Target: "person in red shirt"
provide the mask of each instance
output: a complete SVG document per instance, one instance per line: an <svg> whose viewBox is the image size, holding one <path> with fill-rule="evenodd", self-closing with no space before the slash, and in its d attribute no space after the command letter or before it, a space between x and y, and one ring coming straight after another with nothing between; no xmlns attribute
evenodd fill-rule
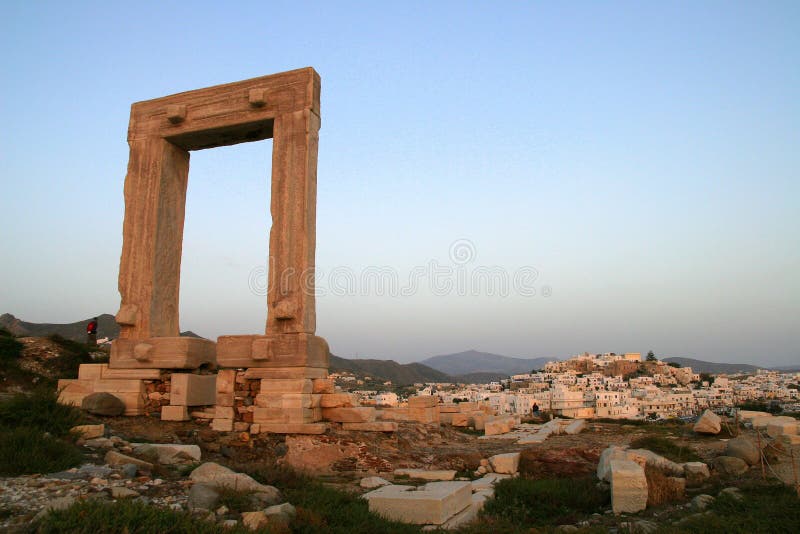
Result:
<svg viewBox="0 0 800 534"><path fill-rule="evenodd" d="M88 323L87 328L87 344L91 346L97 346L97 340L98 318L96 317Z"/></svg>

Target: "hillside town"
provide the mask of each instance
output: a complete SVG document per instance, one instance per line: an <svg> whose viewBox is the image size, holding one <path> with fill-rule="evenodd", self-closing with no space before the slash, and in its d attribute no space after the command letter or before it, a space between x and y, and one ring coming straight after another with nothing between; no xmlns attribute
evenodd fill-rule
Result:
<svg viewBox="0 0 800 534"><path fill-rule="evenodd" d="M771 404L795 411L800 405L800 373L782 373L775 371L760 370L753 374L711 375L696 373L690 368L658 360L651 354L643 359L641 353L610 353L596 354L584 353L562 361L552 361L536 372L513 375L507 379L486 384L415 383L416 395L437 395L442 403L473 402L487 403L499 414L530 416L537 412L572 418L641 419L653 420L677 418L692 418L708 409L721 413L733 407L754 402ZM394 392L355 390L363 402L387 407L396 406L402 399ZM352 384L363 381L346 372L332 375L339 383Z"/></svg>

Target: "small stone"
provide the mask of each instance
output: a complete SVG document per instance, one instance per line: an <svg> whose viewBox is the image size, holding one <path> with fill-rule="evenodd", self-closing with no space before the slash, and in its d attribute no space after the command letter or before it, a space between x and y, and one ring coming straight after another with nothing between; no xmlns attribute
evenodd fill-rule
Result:
<svg viewBox="0 0 800 534"><path fill-rule="evenodd" d="M744 500L744 497L739 488L735 487L728 487L721 490L718 495L720 497L727 496L731 498L736 501L740 502Z"/></svg>
<svg viewBox="0 0 800 534"><path fill-rule="evenodd" d="M360 484L359 482L360 487L367 489L373 489L384 486L388 485L391 483L380 477L374 476L376 477L368 477L361 479Z"/></svg>
<svg viewBox="0 0 800 534"><path fill-rule="evenodd" d="M708 467L705 463L699 462L688 462L683 464L686 481L686 485L689 487L697 487L703 484L710 476L710 472Z"/></svg>
<svg viewBox="0 0 800 534"><path fill-rule="evenodd" d="M76 435L81 436L85 440L103 437L105 430L105 424L98 424L96 425L82 425L76 426L70 429L70 432Z"/></svg>
<svg viewBox="0 0 800 534"><path fill-rule="evenodd" d="M519 453L507 453L505 454L501 454L495 455L489 458L489 462L494 472L501 474L513 474L517 473L521 454Z"/></svg>
<svg viewBox="0 0 800 534"><path fill-rule="evenodd" d="M238 523L238 521L233 519L226 519L228 520L224 520L219 523L220 527L227 529L232 529L237 527Z"/></svg>
<svg viewBox="0 0 800 534"><path fill-rule="evenodd" d="M123 475L128 478L133 478L137 475L138 468L136 464L127 463L129 464L123 464L121 470Z"/></svg>
<svg viewBox="0 0 800 534"><path fill-rule="evenodd" d="M263 511L257 511L253 512L242 512L242 522L245 527L254 531L267 527L269 524L269 520Z"/></svg>
<svg viewBox="0 0 800 534"><path fill-rule="evenodd" d="M296 517L296 511L295 507L291 504L287 502L279 505L274 505L269 507L264 510L264 513L268 516L279 514L284 514L290 517Z"/></svg>
<svg viewBox="0 0 800 534"><path fill-rule="evenodd" d="M137 497L141 494L133 490L123 487L111 487L111 494L112 498L117 499L125 499L130 498Z"/></svg>
<svg viewBox="0 0 800 534"><path fill-rule="evenodd" d="M710 495L705 494L701 494L693 498L691 502L691 508L698 511L703 511L715 501L714 497Z"/></svg>
<svg viewBox="0 0 800 534"><path fill-rule="evenodd" d="M659 527L657 523L650 521L644 520L640 520L633 524L632 532L639 534L649 534L653 533L657 531Z"/></svg>
<svg viewBox="0 0 800 534"><path fill-rule="evenodd" d="M223 516L230 512L230 510L227 506L223 505L222 505L215 511L216 515L221 516Z"/></svg>
<svg viewBox="0 0 800 534"><path fill-rule="evenodd" d="M214 487L208 484L202 483L195 483L190 489L188 493L188 500L187 505L190 511L197 508L211 510L217 507L220 499L220 492Z"/></svg>

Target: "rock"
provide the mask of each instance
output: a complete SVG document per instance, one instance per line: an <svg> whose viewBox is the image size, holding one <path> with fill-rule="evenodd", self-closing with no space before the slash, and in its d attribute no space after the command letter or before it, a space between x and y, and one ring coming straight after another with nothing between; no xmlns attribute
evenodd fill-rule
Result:
<svg viewBox="0 0 800 534"><path fill-rule="evenodd" d="M284 514L291 518L296 517L296 511L295 507L291 504L287 502L279 505L274 505L269 507L264 510L264 513L268 516L279 514Z"/></svg>
<svg viewBox="0 0 800 534"><path fill-rule="evenodd" d="M710 495L704 494L700 494L693 498L691 502L691 508L698 511L703 511L715 501L714 497Z"/></svg>
<svg viewBox="0 0 800 534"><path fill-rule="evenodd" d="M597 477L601 480L608 482L610 482L611 467L610 462L616 459L623 460L627 460L628 457L624 448L617 446L610 446L601 453L597 469Z"/></svg>
<svg viewBox="0 0 800 534"><path fill-rule="evenodd" d="M408 476L409 478L422 480L437 481L453 481L457 472L454 470L435 470L413 469L397 469L393 472L395 476Z"/></svg>
<svg viewBox="0 0 800 534"><path fill-rule="evenodd" d="M190 489L188 493L188 501L187 503L189 510L199 509L214 510L219 503L220 497L220 493L214 486L204 483L195 483Z"/></svg>
<svg viewBox="0 0 800 534"><path fill-rule="evenodd" d="M269 519L263 511L256 511L252 512L245 512L241 513L243 525L247 528L254 531L265 528L269 525Z"/></svg>
<svg viewBox="0 0 800 534"><path fill-rule="evenodd" d="M113 448L114 444L109 438L102 438L89 439L84 442L84 446L91 448Z"/></svg>
<svg viewBox="0 0 800 534"><path fill-rule="evenodd" d="M708 467L705 463L699 462L688 462L683 464L687 487L697 487L702 485L710 476L710 472Z"/></svg>
<svg viewBox="0 0 800 534"><path fill-rule="evenodd" d="M631 528L631 532L635 534L651 534L657 531L659 527L657 523L650 521L645 520L641 520L634 523Z"/></svg>
<svg viewBox="0 0 800 534"><path fill-rule="evenodd" d="M84 439L90 439L103 437L105 430L105 424L98 424L96 425L79 425L74 427L70 429L70 432Z"/></svg>
<svg viewBox="0 0 800 534"><path fill-rule="evenodd" d="M375 476L371 477L362 478L359 484L361 488L369 489L373 489L381 487L391 483L380 477Z"/></svg>
<svg viewBox="0 0 800 534"><path fill-rule="evenodd" d="M153 469L153 464L120 453L112 450L109 450L106 454L104 459L105 463L114 466L122 466L128 464L133 464L140 468L150 471Z"/></svg>
<svg viewBox="0 0 800 534"><path fill-rule="evenodd" d="M495 455L489 458L490 465L495 473L502 474L517 474L520 460L520 453L516 453L508 453Z"/></svg>
<svg viewBox="0 0 800 534"><path fill-rule="evenodd" d="M744 500L744 497L739 488L735 487L727 487L719 492L718 497L727 496L731 498L736 501L740 502Z"/></svg>
<svg viewBox="0 0 800 534"><path fill-rule="evenodd" d="M718 434L721 430L721 418L709 410L705 410L695 423L693 430L698 433L711 434Z"/></svg>
<svg viewBox="0 0 800 534"><path fill-rule="evenodd" d="M129 463L122 465L121 470L123 475L127 478L133 478L137 475L138 468L136 464Z"/></svg>
<svg viewBox="0 0 800 534"><path fill-rule="evenodd" d="M714 468L719 474L734 477L744 474L748 469L747 463L742 459L730 456L720 456L714 459Z"/></svg>
<svg viewBox="0 0 800 534"><path fill-rule="evenodd" d="M726 455L744 460L749 465L754 465L760 462L760 452L756 444L746 437L736 437L728 441L726 445Z"/></svg>
<svg viewBox="0 0 800 534"><path fill-rule="evenodd" d="M138 497L140 494L137 492L128 488L116 486L110 488L112 498L117 499L122 499Z"/></svg>
<svg viewBox="0 0 800 534"><path fill-rule="evenodd" d="M793 418L786 419L776 418L776 420L768 423L767 430L768 435L773 438L778 438L783 435L798 435L798 430L799 426L797 420Z"/></svg>
<svg viewBox="0 0 800 534"><path fill-rule="evenodd" d="M238 526L238 521L231 519L227 519L229 520L224 520L219 523L220 527L224 528L225 529L232 529Z"/></svg>
<svg viewBox="0 0 800 534"><path fill-rule="evenodd" d="M223 516L230 512L230 510L227 506L223 505L216 509L215 514L215 515L219 516Z"/></svg>
<svg viewBox="0 0 800 534"><path fill-rule="evenodd" d="M570 533L572 532L576 532L580 529L577 526L573 525L561 525L557 527L556 526L556 530L560 532Z"/></svg>
<svg viewBox="0 0 800 534"><path fill-rule="evenodd" d="M201 460L201 450L199 446L195 445L169 444L153 444L133 443L134 451L138 454L145 456L153 457L159 463L169 465L184 463L189 463Z"/></svg>
<svg viewBox="0 0 800 534"><path fill-rule="evenodd" d="M477 492L487 490L492 490L495 484L501 480L505 479L510 478L510 475L504 474L500 474L490 473L479 479L471 481L472 491Z"/></svg>
<svg viewBox="0 0 800 534"><path fill-rule="evenodd" d="M615 514L624 513L635 513L645 509L647 504L648 494L647 482L644 470L638 463L628 460L615 460L610 461L612 509Z"/></svg>
<svg viewBox="0 0 800 534"><path fill-rule="evenodd" d="M119 416L124 414L126 407L124 402L116 396L106 392L88 394L82 401L81 406L82 409L96 415L107 416Z"/></svg>
<svg viewBox="0 0 800 534"><path fill-rule="evenodd" d="M37 513L33 520L34 523L52 511L64 510L70 507L76 502L76 498L71 496L61 497L48 500L47 504Z"/></svg>
<svg viewBox="0 0 800 534"><path fill-rule="evenodd" d="M192 471L190 475L190 479L196 482L202 482L218 488L223 487L244 492L256 492L263 499L271 504L280 502L281 498L280 490L272 486L262 485L246 474L237 473L225 467L213 462L208 462L201 465Z"/></svg>

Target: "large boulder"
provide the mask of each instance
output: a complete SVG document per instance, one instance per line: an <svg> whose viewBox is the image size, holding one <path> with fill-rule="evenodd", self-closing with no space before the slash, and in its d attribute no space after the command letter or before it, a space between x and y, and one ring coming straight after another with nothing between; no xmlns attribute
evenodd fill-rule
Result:
<svg viewBox="0 0 800 534"><path fill-rule="evenodd" d="M84 410L95 415L106 416L119 416L124 414L126 408L124 402L120 399L112 394L105 392L100 392L88 395L82 400L81 407Z"/></svg>
<svg viewBox="0 0 800 534"><path fill-rule="evenodd" d="M167 465L186 463L192 463L201 459L201 450L198 445L168 444L158 444L132 443L135 453L152 458L159 463Z"/></svg>
<svg viewBox="0 0 800 534"><path fill-rule="evenodd" d="M720 456L714 459L714 469L721 475L733 477L744 474L748 469L747 463L742 459L730 456Z"/></svg>
<svg viewBox="0 0 800 534"><path fill-rule="evenodd" d="M721 418L709 410L705 410L701 416L699 417L694 426L694 431L698 433L718 435L721 430Z"/></svg>
<svg viewBox="0 0 800 534"><path fill-rule="evenodd" d="M255 492L266 498L266 502L273 504L280 503L282 498L280 491L276 487L260 484L251 477L242 473L237 473L225 467L213 462L208 462L201 465L192 471L190 475L190 479L196 482L201 482L217 488L227 488L242 492Z"/></svg>
<svg viewBox="0 0 800 534"><path fill-rule="evenodd" d="M749 465L754 465L760 462L760 452L756 444L746 437L738 437L729 440L726 445L726 450L725 455L743 460Z"/></svg>

